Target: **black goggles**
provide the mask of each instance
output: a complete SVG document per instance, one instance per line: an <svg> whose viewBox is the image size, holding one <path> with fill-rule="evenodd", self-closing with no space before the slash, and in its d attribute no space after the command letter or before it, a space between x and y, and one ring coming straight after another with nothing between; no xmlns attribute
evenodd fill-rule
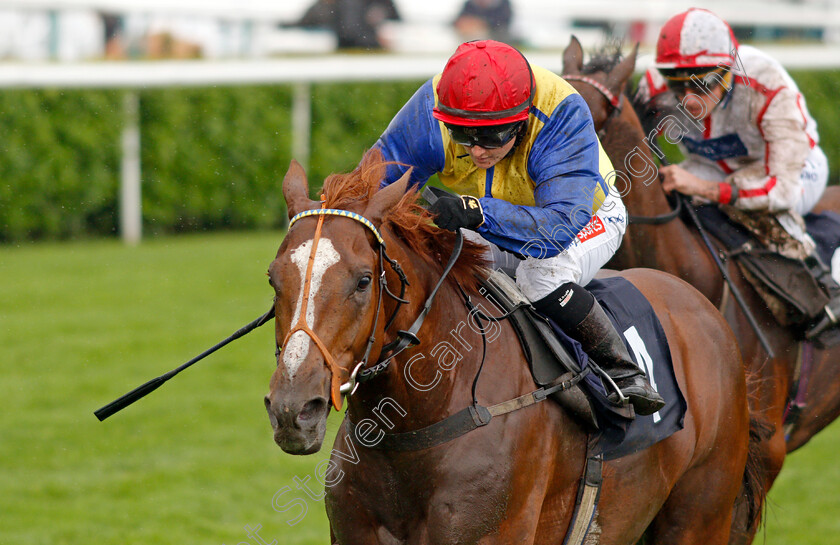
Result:
<svg viewBox="0 0 840 545"><path fill-rule="evenodd" d="M721 67L710 70L696 71L687 71L669 72L663 73L667 87L676 94L684 94L689 90L697 93L707 90L711 90L723 82L727 70Z"/></svg>
<svg viewBox="0 0 840 545"><path fill-rule="evenodd" d="M445 124L453 141L465 147L478 146L487 149L494 149L502 147L515 137L523 123L523 121L498 125L471 127L457 125Z"/></svg>

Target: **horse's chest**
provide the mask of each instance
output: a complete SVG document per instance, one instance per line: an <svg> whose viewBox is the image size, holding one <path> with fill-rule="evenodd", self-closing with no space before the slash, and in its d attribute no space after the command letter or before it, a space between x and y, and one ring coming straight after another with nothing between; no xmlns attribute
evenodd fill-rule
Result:
<svg viewBox="0 0 840 545"><path fill-rule="evenodd" d="M476 469L408 464L398 467L373 466L368 470L355 471L347 480L331 490L327 498L327 507L333 529L343 545L359 543L401 544L418 543L441 544L463 544L476 543L483 537L496 531L507 510L510 479L478 461ZM463 458L459 462L469 461Z"/></svg>

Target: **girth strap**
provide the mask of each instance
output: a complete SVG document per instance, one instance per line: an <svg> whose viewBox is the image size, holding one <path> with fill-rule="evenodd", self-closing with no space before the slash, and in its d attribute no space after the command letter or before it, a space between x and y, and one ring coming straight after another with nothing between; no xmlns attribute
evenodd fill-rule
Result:
<svg viewBox="0 0 840 545"><path fill-rule="evenodd" d="M587 450L584 470L576 499L575 509L569 529L562 545L582 545L587 535L596 512L603 478L603 454L593 455L591 453L595 442L590 439L587 443Z"/></svg>
<svg viewBox="0 0 840 545"><path fill-rule="evenodd" d="M353 441L362 446L378 450L413 451L427 449L448 442L490 422L493 417L509 413L535 404L542 401L555 392L570 389L581 381L591 370L587 367L580 373L565 381L558 381L513 399L487 407L477 404L466 408L434 424L420 429L402 433L390 434L385 433L377 443L373 445L363 443L355 435L355 425L348 416L345 420L346 431Z"/></svg>

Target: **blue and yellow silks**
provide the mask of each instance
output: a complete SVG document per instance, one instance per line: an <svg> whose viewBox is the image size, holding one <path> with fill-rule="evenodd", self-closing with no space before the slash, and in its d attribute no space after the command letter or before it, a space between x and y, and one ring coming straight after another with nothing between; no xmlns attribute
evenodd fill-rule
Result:
<svg viewBox="0 0 840 545"><path fill-rule="evenodd" d="M436 101L435 90L439 75L426 82L400 110L375 145L387 160L414 166L410 184L422 185L436 172L444 185L455 192L480 197L486 221L477 230L484 238L509 251L534 257L552 257L565 249L600 207L607 195L612 166L597 138L587 105L573 87L552 72L532 65L537 90L530 111L527 134L510 155L488 170L476 167L464 147L451 141L445 126L431 115ZM395 182L408 167L390 166L387 172L385 184Z"/></svg>

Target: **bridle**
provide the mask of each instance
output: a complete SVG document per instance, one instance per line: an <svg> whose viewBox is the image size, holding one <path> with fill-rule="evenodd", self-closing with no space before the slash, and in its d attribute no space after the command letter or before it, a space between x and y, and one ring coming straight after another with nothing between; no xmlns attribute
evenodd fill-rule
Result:
<svg viewBox="0 0 840 545"><path fill-rule="evenodd" d="M606 128L611 121L621 113L624 99L623 95L615 96L605 85L590 77L577 74L565 74L561 76L564 80L576 81L580 81L588 84L596 89L607 101L611 109L601 128L596 132L600 140L606 133Z"/></svg>
<svg viewBox="0 0 840 545"><path fill-rule="evenodd" d="M383 292L398 303L387 322L384 329L391 325L401 305L408 303L403 297L409 281L397 262L387 255L384 240L380 232L367 218L350 211L325 208L324 196L322 195L322 208L309 210L297 214L290 220L289 230L296 221L306 217L318 216L318 221L307 265L304 281L302 305L298 321L290 330L285 337L282 344L278 346L275 353L277 357L292 335L300 330L308 335L319 349L331 374L331 401L336 410L341 410L343 396L354 393L358 385L356 378L359 371L366 368L372 348L376 340L375 335L379 321ZM339 365L319 336L306 324L306 315L311 285L312 272L323 223L326 215L350 218L362 224L372 232L378 244L380 271L379 279L380 289L377 295L376 309L373 327L367 343L363 358L356 364L351 372ZM401 283L400 296L393 294L388 288L384 265L386 261L398 276ZM388 347L383 347L383 351Z"/></svg>
<svg viewBox="0 0 840 545"><path fill-rule="evenodd" d="M279 357L280 351L294 332L302 331L310 337L324 356L325 362L331 374L331 401L336 410L341 410L343 396L355 393L359 383L367 381L377 376L387 369L394 357L409 347L420 343L417 334L430 310L435 297L457 260L463 247L463 235L458 231L451 256L440 278L428 297L423 308L408 330L398 330L396 339L382 347L378 363L368 366L371 351L376 341L376 333L381 310L383 293L395 300L397 304L384 326L383 331L387 330L393 322L401 306L410 302L403 298L409 282L404 272L397 262L387 255L384 238L374 224L362 215L345 210L325 208L324 196L322 195L322 208L309 210L297 214L290 220L289 228L301 218L318 215L318 221L304 279L303 299L301 312L298 321L285 337L282 346L277 347L275 355ZM352 372L338 365L326 346L312 329L305 322L313 266L324 219L328 215L349 218L363 225L372 232L378 244L380 269L379 282L380 288L377 298L374 322L363 357L354 367ZM392 293L388 287L384 263L387 262L400 279L401 285L399 297Z"/></svg>

